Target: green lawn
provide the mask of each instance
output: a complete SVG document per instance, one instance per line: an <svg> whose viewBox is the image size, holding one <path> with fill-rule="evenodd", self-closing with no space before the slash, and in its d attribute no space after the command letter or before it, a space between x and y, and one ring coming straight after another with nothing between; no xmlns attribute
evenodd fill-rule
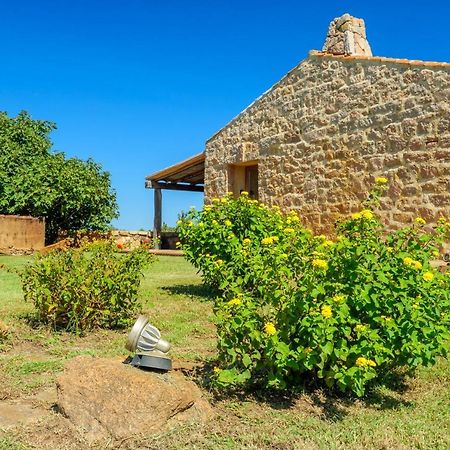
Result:
<svg viewBox="0 0 450 450"><path fill-rule="evenodd" d="M442 359L435 367L420 370L415 379L408 379L402 392L381 388L364 400L331 396L319 391L284 397L271 394L237 395L233 397L217 398L210 392L205 392L217 411L214 419L205 425L195 424L179 428L161 436L135 441L122 442L119 448L220 449L379 449L450 449L450 362ZM81 337L34 327L28 324L32 306L23 302L18 277L0 270L0 318L14 329L11 343L0 349L0 401L38 398L41 393L53 389L57 376L67 360L81 354L108 356L126 355L124 348L127 331L100 331ZM140 292L143 310L160 329L173 346L172 355L174 359L203 364L214 358L215 336L211 302L194 269L181 258L162 257L146 271ZM0 449L39 448L87 448L87 444L64 426L64 419L54 414L35 426L0 432ZM28 261L27 257L0 257L0 264L19 267ZM59 438L55 442L49 437L54 434Z"/></svg>

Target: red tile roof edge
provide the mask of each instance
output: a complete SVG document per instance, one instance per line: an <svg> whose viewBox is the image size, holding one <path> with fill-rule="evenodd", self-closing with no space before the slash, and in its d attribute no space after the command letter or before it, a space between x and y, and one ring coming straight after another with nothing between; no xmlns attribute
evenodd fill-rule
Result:
<svg viewBox="0 0 450 450"><path fill-rule="evenodd" d="M433 67L442 68L450 68L450 63L442 62L425 61L393 58L372 56L354 55L336 54L325 52L313 50L309 52L309 56L316 57L331 58L340 60L351 61L365 61L385 63L390 63L403 64L413 66Z"/></svg>

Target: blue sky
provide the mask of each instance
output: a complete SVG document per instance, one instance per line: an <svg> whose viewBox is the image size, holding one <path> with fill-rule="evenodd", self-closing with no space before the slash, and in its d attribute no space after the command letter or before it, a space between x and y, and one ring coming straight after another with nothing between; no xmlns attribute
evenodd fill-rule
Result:
<svg viewBox="0 0 450 450"><path fill-rule="evenodd" d="M450 2L443 0L411 1L274 1L116 0L53 0L6 2L2 0L0 33L2 45L2 66L0 72L0 109L14 115L24 108L35 118L57 122L58 129L52 136L56 149L84 159L92 157L111 173L112 183L117 192L121 216L113 225L126 229L151 229L153 220L152 191L144 189L144 176L203 150L207 139L304 58L310 49L322 49L329 21L346 12L365 19L369 41L374 55L450 62ZM163 191L163 220L173 226L179 211L201 205L203 194Z"/></svg>

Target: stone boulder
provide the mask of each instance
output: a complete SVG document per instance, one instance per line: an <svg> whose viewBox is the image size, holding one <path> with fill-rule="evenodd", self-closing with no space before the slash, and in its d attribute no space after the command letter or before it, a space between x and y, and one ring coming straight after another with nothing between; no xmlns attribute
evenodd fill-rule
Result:
<svg viewBox="0 0 450 450"><path fill-rule="evenodd" d="M164 373L145 371L123 364L122 360L80 356L73 359L67 364L63 373L57 381L57 407L61 413L86 432L87 439L91 441L107 438L121 439L136 435L148 435L160 432L178 423L188 421L205 421L212 413L212 408L202 396L200 389L192 382L186 379L182 373L175 371Z"/></svg>

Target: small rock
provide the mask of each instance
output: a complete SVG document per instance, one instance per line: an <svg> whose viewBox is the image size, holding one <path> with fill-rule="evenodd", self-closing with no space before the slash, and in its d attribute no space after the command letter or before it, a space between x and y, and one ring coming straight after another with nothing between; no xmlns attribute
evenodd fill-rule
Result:
<svg viewBox="0 0 450 450"><path fill-rule="evenodd" d="M212 414L212 409L208 402L203 398L200 390L193 382L189 381L179 372L159 373L141 370L127 365L116 359L108 359L80 356L70 361L57 382L57 405L60 412L71 420L75 425L84 429L88 440L93 441L109 437L121 439L140 434L147 435L159 432L174 424L191 420L206 421Z"/></svg>

